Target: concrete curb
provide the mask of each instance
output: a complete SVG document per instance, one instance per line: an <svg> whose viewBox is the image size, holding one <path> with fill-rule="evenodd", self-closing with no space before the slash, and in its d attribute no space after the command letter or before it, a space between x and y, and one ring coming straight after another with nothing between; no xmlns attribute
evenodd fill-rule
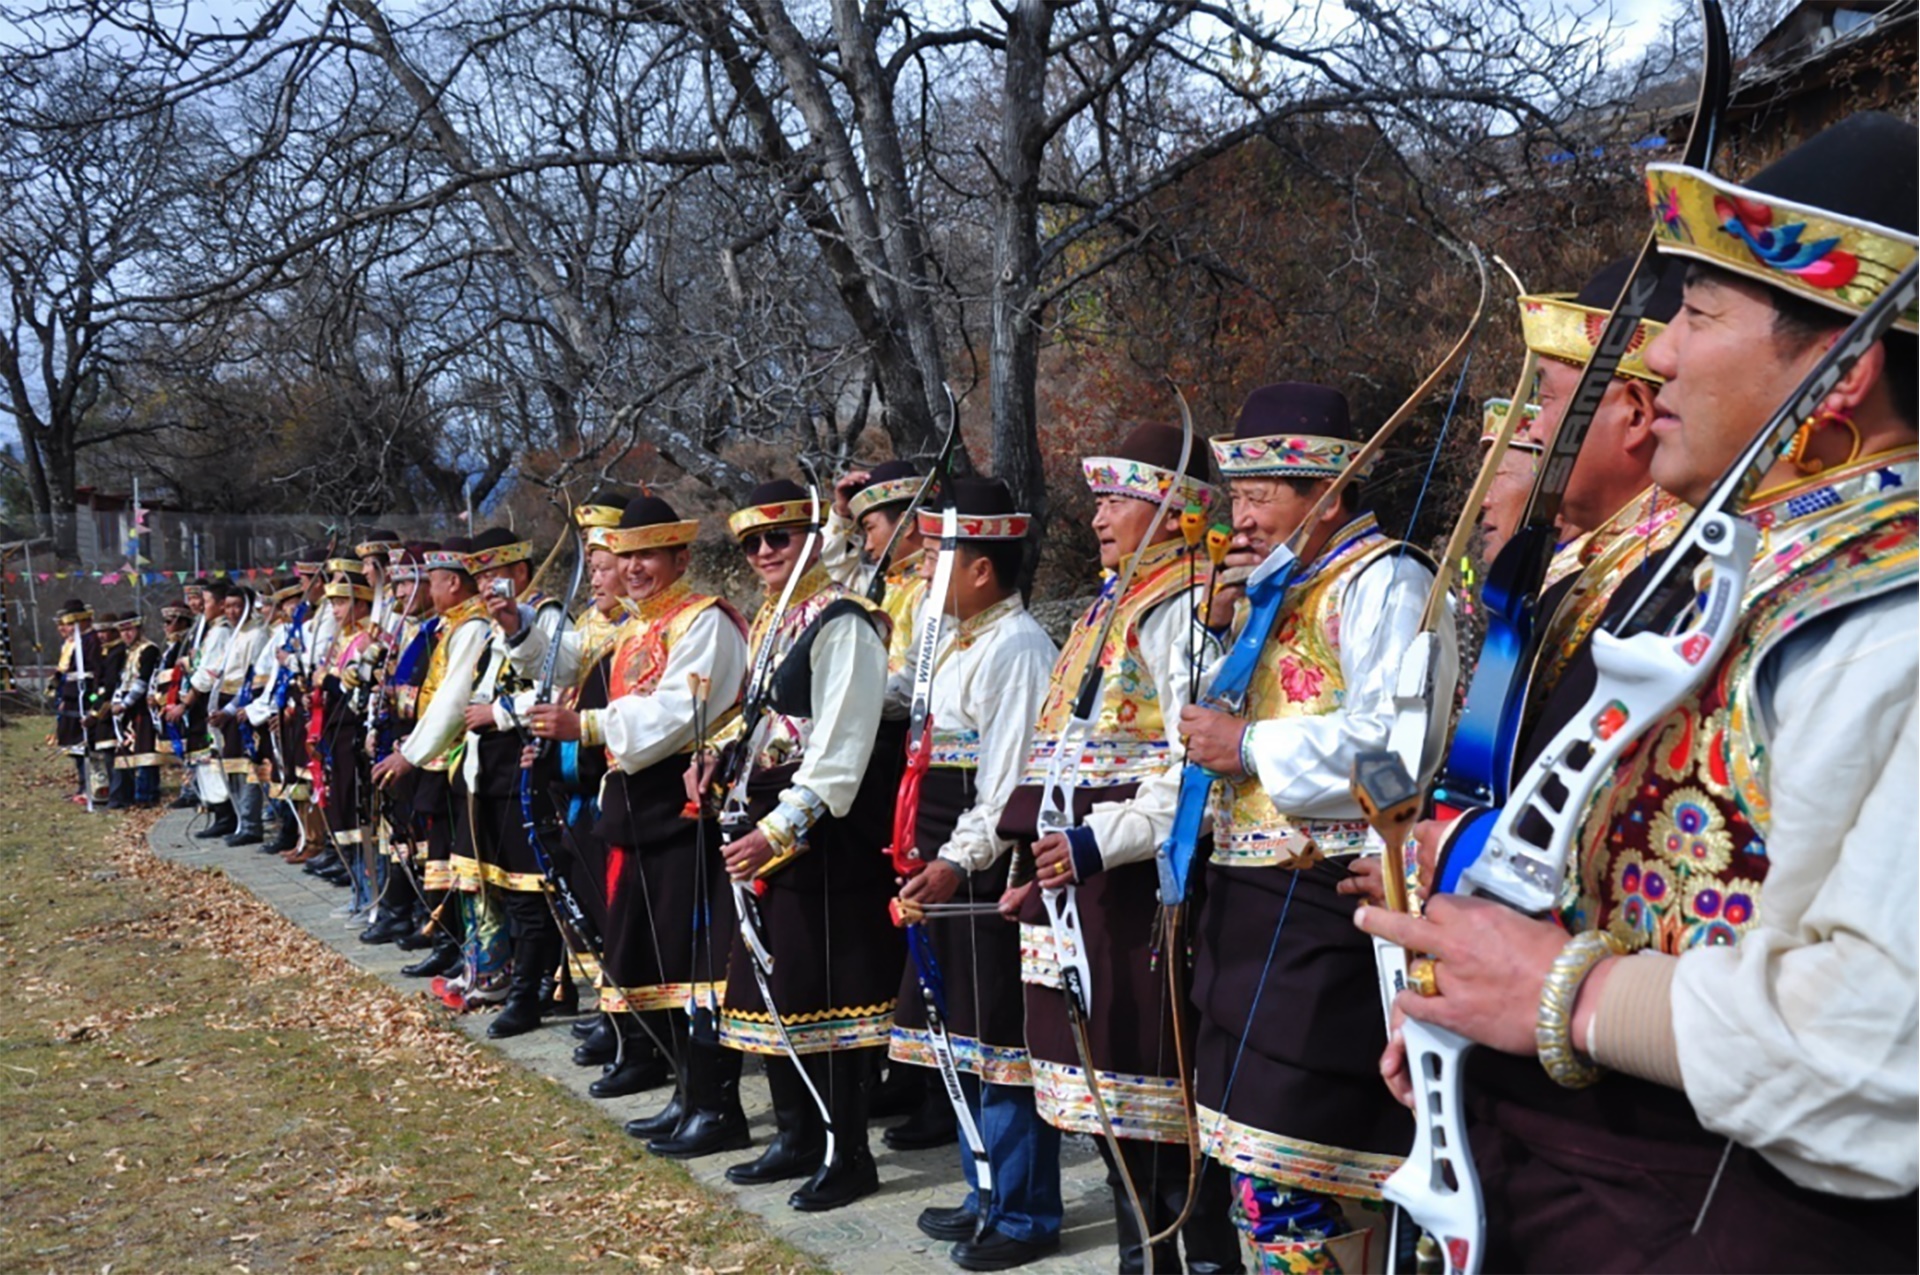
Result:
<svg viewBox="0 0 1920 1275"><path fill-rule="evenodd" d="M766 1081L751 1062L742 1083L743 1102L753 1128L756 1151L710 1157L678 1166L694 1180L765 1220L771 1232L837 1270L853 1272L954 1272L945 1244L927 1239L914 1224L923 1208L956 1206L964 1195L956 1147L901 1154L884 1147L876 1127L872 1140L882 1186L880 1193L845 1209L823 1214L801 1214L785 1204L795 1182L743 1189L724 1181L725 1167L756 1155L773 1131ZM398 973L414 957L391 946L364 945L333 911L346 894L253 847L231 848L220 842L192 839L193 812L167 813L150 833L151 849L162 858L188 866L218 869L293 922L344 955L353 965L407 994L422 994L425 986ZM1022 1269L1054 1275L1090 1275L1113 1270L1117 1260L1112 1206L1102 1163L1089 1139L1069 1137L1063 1142L1062 1167L1066 1220L1061 1253ZM615 1126L656 1111L668 1095L666 1089L609 1101L590 1100L585 1090L599 1070L573 1067L570 1056L574 1041L562 1020L520 1037L492 1042L484 1036L489 1013L448 1018L475 1040L572 1093Z"/></svg>

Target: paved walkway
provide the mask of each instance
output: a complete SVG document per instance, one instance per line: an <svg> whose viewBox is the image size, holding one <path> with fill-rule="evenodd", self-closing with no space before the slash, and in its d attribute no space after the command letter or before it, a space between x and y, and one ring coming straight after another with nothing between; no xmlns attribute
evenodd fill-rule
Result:
<svg viewBox="0 0 1920 1275"><path fill-rule="evenodd" d="M923 1207L957 1205L962 1195L958 1153L953 1146L903 1154L884 1147L875 1128L872 1141L882 1185L880 1193L847 1208L823 1214L798 1214L784 1203L795 1183L741 1189L724 1181L724 1168L755 1153L709 1157L685 1165L692 1178L764 1218L773 1233L836 1269L851 1272L957 1272L946 1256L946 1245L928 1240L913 1224ZM218 868L295 923L345 955L355 965L407 993L422 993L423 985L398 973L414 957L389 946L365 946L333 911L347 894L250 847L237 849L191 838L192 812L172 812L155 825L150 841L157 855L183 864ZM1076 1275L1113 1271L1116 1258L1112 1211L1101 1162L1089 1140L1069 1137L1063 1148L1063 1190L1067 1218L1061 1253L1024 1269L1051 1275ZM575 1043L564 1020L506 1041L488 1041L484 1033L490 1014L478 1013L450 1019L475 1039L581 1097L616 1126L659 1109L665 1090L609 1101L588 1100L585 1091L599 1069L574 1067L569 1056ZM772 1135L772 1116L765 1080L751 1063L741 1085L757 1148Z"/></svg>

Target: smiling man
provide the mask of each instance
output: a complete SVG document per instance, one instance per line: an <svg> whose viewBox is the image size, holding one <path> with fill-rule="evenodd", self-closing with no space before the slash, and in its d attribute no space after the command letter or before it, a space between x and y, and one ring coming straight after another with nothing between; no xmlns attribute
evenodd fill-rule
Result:
<svg viewBox="0 0 1920 1275"><path fill-rule="evenodd" d="M1402 993L1400 1008L1483 1043L1472 1068L1473 1143L1486 1194L1490 1269L1911 1270L1916 1266L1916 930L1916 674L1915 325L1912 311L1850 369L1764 477L1746 516L1764 530L1731 646L1715 668L1622 758L1584 816L1556 919L1536 920L1482 900L1436 897L1421 918L1363 909L1360 925L1434 958L1426 996ZM1914 255L1920 133L1887 115L1858 115L1816 136L1739 187L1694 170L1659 164L1648 171L1661 250L1686 259L1685 304L1645 357L1666 382L1655 401L1653 480L1698 503L1857 314ZM1404 1060L1391 1045L1384 1068L1404 1092Z"/></svg>

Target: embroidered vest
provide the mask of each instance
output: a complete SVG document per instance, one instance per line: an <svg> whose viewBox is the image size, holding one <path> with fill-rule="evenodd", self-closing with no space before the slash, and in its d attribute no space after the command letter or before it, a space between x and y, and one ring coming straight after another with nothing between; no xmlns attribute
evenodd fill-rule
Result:
<svg viewBox="0 0 1920 1275"><path fill-rule="evenodd" d="M919 576L918 565L923 553L917 551L905 561L897 564L887 574L887 588L881 606L892 622L888 655L889 674L897 674L910 670L916 633L915 624L917 606L927 590L927 582Z"/></svg>
<svg viewBox="0 0 1920 1275"><path fill-rule="evenodd" d="M577 683L583 686L590 671L604 658L611 654L630 630L628 622L636 612L636 605L622 598L620 608L611 618L591 604L574 620L573 627L579 639L580 654L577 666Z"/></svg>
<svg viewBox="0 0 1920 1275"><path fill-rule="evenodd" d="M1576 577L1540 634L1530 699L1536 704L1544 702L1574 653L1598 623L1619 583L1678 537L1692 511L1683 500L1658 488L1650 488L1594 531L1575 539L1556 553L1545 580L1546 588L1569 576Z"/></svg>
<svg viewBox="0 0 1920 1275"><path fill-rule="evenodd" d="M435 643L417 698L417 712L423 712L445 680L453 635L468 622L485 622L485 603L476 596L464 600L442 616L435 637Z"/></svg>
<svg viewBox="0 0 1920 1275"><path fill-rule="evenodd" d="M608 701L626 696L652 694L667 666L672 648L685 638L693 623L708 609L716 606L744 633L747 627L745 620L726 600L695 593L683 576L657 595L627 606L635 620L624 628L621 641L610 657ZM617 764L609 750L608 759L610 767Z"/></svg>
<svg viewBox="0 0 1920 1275"><path fill-rule="evenodd" d="M1370 563L1402 546L1380 534L1369 515L1337 533L1331 557L1323 558L1280 613L1249 685L1245 712L1249 720L1317 716L1338 710L1344 703L1345 686L1339 655L1341 608L1348 586ZM1218 782L1213 790L1215 841L1210 862L1229 867L1310 866L1322 856L1357 853L1364 848L1369 826L1363 821L1298 819L1278 811L1256 774Z"/></svg>
<svg viewBox="0 0 1920 1275"><path fill-rule="evenodd" d="M784 614L775 614L777 594L764 598L749 630L750 680L762 646L770 632L772 645L760 692L767 706L760 745L753 763L756 770L765 770L799 761L810 730L810 720L780 712L774 703L778 675L795 647L830 606L844 602L858 607L885 626L889 623L885 611L832 578L816 564L802 577ZM752 695L757 688L749 686L746 694ZM882 639L890 638L890 630L885 630Z"/></svg>
<svg viewBox="0 0 1920 1275"><path fill-rule="evenodd" d="M1110 606L1119 611L1107 637L1097 713L1083 747L1076 778L1076 787L1095 788L1137 783L1165 769L1168 759L1165 724L1154 675L1139 647L1139 626L1152 611L1206 580L1207 566L1191 562L1183 542L1176 539L1148 546L1125 596L1115 601L1107 596L1118 576L1109 576L1095 602L1074 626L1055 665L1052 684L1035 726L1033 749L1021 783L1045 784L1054 749L1072 714L1073 702L1087 668L1102 653L1094 651L1094 640Z"/></svg>
<svg viewBox="0 0 1920 1275"><path fill-rule="evenodd" d="M1898 588L1914 587L1918 522L1912 456L1796 484L1748 511L1765 536L1745 593L1742 620L1727 654L1696 690L1629 750L1585 814L1575 891L1566 908L1570 929L1606 927L1621 937L1676 955L1695 946L1736 944L1758 918L1768 863L1765 839L1769 821L1765 748L1754 735L1753 676L1770 649L1805 621Z"/></svg>

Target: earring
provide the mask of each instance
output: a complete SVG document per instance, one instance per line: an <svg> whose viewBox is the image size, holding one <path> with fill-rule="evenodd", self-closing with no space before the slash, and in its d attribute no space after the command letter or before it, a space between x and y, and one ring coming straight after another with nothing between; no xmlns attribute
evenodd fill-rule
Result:
<svg viewBox="0 0 1920 1275"><path fill-rule="evenodd" d="M1827 468L1824 461L1806 454L1815 433L1832 425L1844 426L1851 438L1849 454L1840 464L1846 465L1858 457L1861 445L1861 437L1857 426L1850 416L1843 412L1822 410L1802 423L1793 436L1784 457L1800 474L1810 477L1817 475Z"/></svg>

